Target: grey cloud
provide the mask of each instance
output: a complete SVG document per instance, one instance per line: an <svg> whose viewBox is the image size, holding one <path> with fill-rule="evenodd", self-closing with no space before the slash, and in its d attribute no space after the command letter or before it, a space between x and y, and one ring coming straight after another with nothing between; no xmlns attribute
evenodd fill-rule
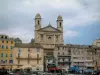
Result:
<svg viewBox="0 0 100 75"><path fill-rule="evenodd" d="M8 30L10 33L10 30L14 28L15 29L19 29L19 27L21 31L22 28L24 30L19 32L24 32L28 31L28 33L29 35L33 35L34 31L34 18L36 14L36 13L40 13L42 17L42 23L43 25L41 26L45 26L48 25L49 22L54 26L56 27L56 20L58 15L62 15L64 20L65 21L66 21L64 24L64 30L68 27L65 27L69 25L67 25L67 21L72 20L72 21L74 21L70 23L76 24L78 23L76 21L78 21L77 18L77 16L87 16L88 13L91 17L91 14L95 15L93 14L97 13L98 15L96 16L100 15L98 13L100 12L98 9L99 9L99 3L100 1L98 0L93 1L93 0L89 1L91 0L84 0L84 3L83 0L74 0L72 1L76 1L77 4L74 4L80 6L76 8L75 9L74 5L71 7L66 7L68 6L61 8L57 8L57 9L52 6L48 4L45 3L47 2L41 2L45 0L37 0L39 1L35 0L0 0L0 10L1 8L0 17L0 31ZM15 34L18 36L22 36L20 35L24 36L24 33L20 33L22 34ZM12 31L13 35L14 33L15 32L19 31L20 30L16 30L16 31ZM83 18L80 19L83 20L85 18L81 19ZM79 22L82 23L83 25L83 22ZM28 37L27 35L26 40ZM78 18L79 20L80 18L80 17ZM31 34L29 34L30 31ZM75 21L75 23L74 22Z"/></svg>

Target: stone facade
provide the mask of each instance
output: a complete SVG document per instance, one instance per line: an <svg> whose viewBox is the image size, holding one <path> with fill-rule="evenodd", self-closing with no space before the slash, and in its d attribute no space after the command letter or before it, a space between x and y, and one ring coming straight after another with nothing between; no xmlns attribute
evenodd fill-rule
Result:
<svg viewBox="0 0 100 75"><path fill-rule="evenodd" d="M70 47L68 47L64 45L58 45L55 47L54 54L54 58L55 56L57 66L62 69L68 70L70 68L71 64L71 52Z"/></svg>
<svg viewBox="0 0 100 75"><path fill-rule="evenodd" d="M15 45L14 51L15 51L16 62L17 66L15 67L22 68L26 68L30 67L34 70L38 70L43 71L44 67L43 69L43 61L44 63L43 59L44 61L43 53L44 55L43 48L38 44L27 44L23 43L25 44L19 44Z"/></svg>
<svg viewBox="0 0 100 75"><path fill-rule="evenodd" d="M67 70L71 68L69 67L78 66L79 66L81 70L82 69L91 68L92 70L95 66L94 59L94 53L93 55L94 48L93 50L92 46L82 45L75 45L71 44L67 44L65 45L60 45L56 46L55 50L54 51L54 55L57 60L57 62L58 66L59 66L64 69L65 68Z"/></svg>

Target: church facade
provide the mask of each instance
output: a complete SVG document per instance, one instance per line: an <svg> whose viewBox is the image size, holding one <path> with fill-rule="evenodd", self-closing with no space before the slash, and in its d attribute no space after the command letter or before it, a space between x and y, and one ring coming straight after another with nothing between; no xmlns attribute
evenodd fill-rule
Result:
<svg viewBox="0 0 100 75"><path fill-rule="evenodd" d="M41 14L37 14L35 17L35 31L34 29L35 35L35 43L39 43L43 46L45 53L45 55L53 55L53 51L55 47L55 45L62 44L64 44L63 35L63 20L61 16L59 15L57 18L57 22L56 20L57 24L57 28L52 27L50 23L48 24L50 25L45 26L47 27L41 28L42 26L42 21L41 23L42 19L40 15Z"/></svg>

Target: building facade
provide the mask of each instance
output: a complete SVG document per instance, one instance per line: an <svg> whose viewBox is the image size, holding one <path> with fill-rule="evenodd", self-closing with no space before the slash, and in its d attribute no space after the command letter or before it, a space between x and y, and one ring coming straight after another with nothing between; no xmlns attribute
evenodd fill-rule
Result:
<svg viewBox="0 0 100 75"><path fill-rule="evenodd" d="M67 71L69 68L70 70L71 64L71 51L70 46L61 45L57 45L55 48L54 52L54 56L56 60L56 63L59 68L64 69Z"/></svg>
<svg viewBox="0 0 100 75"><path fill-rule="evenodd" d="M43 69L44 65L43 67L44 60L43 62L44 59L43 54L44 54L42 46L39 44L34 43L36 44L27 44L23 43L21 44L16 44L14 49L15 51L16 62L17 66L14 68L24 68L22 69L26 68L30 68L29 67L33 69L34 70L38 70L43 71L44 67Z"/></svg>
<svg viewBox="0 0 100 75"><path fill-rule="evenodd" d="M15 44L14 39L9 37L10 36L4 35L0 35L0 65L1 69L3 67L10 69L11 69L14 64L15 66L15 61L14 52L14 48Z"/></svg>
<svg viewBox="0 0 100 75"><path fill-rule="evenodd" d="M100 71L100 39L96 39L93 43L93 46L95 46L95 53L94 51L95 60L94 58L95 64L95 69L99 69Z"/></svg>
<svg viewBox="0 0 100 75"><path fill-rule="evenodd" d="M95 66L96 68L98 64L99 66L99 61L97 60L100 60L99 56L99 52L98 51L96 55L95 52L95 50L100 51L100 49L96 47L95 47L92 45L79 45L67 44L65 45L57 45L55 48L54 52L54 56L57 61L56 61L58 66L63 69L68 70L72 67L74 66L78 66L81 70L88 69L95 69Z"/></svg>

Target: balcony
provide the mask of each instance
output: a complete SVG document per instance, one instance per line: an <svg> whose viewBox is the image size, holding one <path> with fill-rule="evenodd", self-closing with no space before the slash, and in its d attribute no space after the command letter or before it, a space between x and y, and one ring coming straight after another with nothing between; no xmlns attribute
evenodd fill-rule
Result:
<svg viewBox="0 0 100 75"><path fill-rule="evenodd" d="M85 66L90 67L94 67L96 65L92 64L85 64Z"/></svg>
<svg viewBox="0 0 100 75"><path fill-rule="evenodd" d="M58 57L71 57L71 54L65 54L67 55L63 54L58 54Z"/></svg>
<svg viewBox="0 0 100 75"><path fill-rule="evenodd" d="M58 60L58 63L71 63L70 59L65 59L67 60Z"/></svg>
<svg viewBox="0 0 100 75"><path fill-rule="evenodd" d="M22 57L18 57L15 59L20 60L41 60L41 57L37 58L25 57L27 58Z"/></svg>
<svg viewBox="0 0 100 75"><path fill-rule="evenodd" d="M50 48L54 49L55 47L55 45L50 44L52 45L48 44L45 44L47 45L42 45L44 46L42 47L47 49L49 48L52 49Z"/></svg>

